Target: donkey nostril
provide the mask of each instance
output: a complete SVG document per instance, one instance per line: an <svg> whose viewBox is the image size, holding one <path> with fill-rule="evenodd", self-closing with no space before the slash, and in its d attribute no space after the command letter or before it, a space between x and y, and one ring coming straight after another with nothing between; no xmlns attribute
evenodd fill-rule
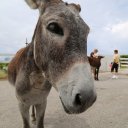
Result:
<svg viewBox="0 0 128 128"><path fill-rule="evenodd" d="M75 101L76 106L77 105L81 105L82 103L82 98L80 94L76 94Z"/></svg>

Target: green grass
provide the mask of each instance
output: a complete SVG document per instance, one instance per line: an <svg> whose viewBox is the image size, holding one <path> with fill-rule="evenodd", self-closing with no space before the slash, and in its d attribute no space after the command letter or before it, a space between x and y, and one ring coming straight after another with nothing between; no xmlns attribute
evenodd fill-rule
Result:
<svg viewBox="0 0 128 128"><path fill-rule="evenodd" d="M127 66L124 66L120 67L120 69L128 69L128 67Z"/></svg>
<svg viewBox="0 0 128 128"><path fill-rule="evenodd" d="M0 71L0 79L6 79L7 77L7 73L5 71L1 70Z"/></svg>
<svg viewBox="0 0 128 128"><path fill-rule="evenodd" d="M128 55L120 55L121 58L128 58Z"/></svg>

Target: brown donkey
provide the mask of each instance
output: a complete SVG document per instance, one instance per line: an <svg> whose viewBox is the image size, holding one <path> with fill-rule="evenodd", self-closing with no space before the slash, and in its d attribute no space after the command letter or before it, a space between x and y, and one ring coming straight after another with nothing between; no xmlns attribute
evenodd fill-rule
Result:
<svg viewBox="0 0 128 128"><path fill-rule="evenodd" d="M34 106L36 110L36 120L37 128L44 128L43 122L48 94L49 94L52 85L56 89L59 94L62 104L66 112L70 114L84 112L88 108L95 102L96 98L96 92L94 86L93 80L91 74L91 70L89 65L86 51L87 47L87 36L89 32L89 28L79 15L80 10L81 10L79 5L65 3L60 0L25 0L30 7L35 9L38 8L40 13L39 19L31 42L28 46L18 51L13 59L10 63L8 69L8 78L11 84L13 84L15 88L20 110L23 120L23 128L30 128L29 119L29 110L30 106Z"/></svg>
<svg viewBox="0 0 128 128"><path fill-rule="evenodd" d="M88 57L89 62L93 70L94 75L94 79L97 80L99 80L99 71L101 64L101 59L105 57L103 56L98 56L98 58L92 57Z"/></svg>

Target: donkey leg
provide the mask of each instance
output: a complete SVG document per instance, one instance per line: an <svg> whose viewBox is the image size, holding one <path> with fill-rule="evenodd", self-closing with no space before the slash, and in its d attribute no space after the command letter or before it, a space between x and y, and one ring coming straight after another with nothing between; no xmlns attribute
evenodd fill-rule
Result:
<svg viewBox="0 0 128 128"><path fill-rule="evenodd" d="M46 106L46 102L47 104L46 100L45 102L42 103L44 104L39 104L35 105L36 109L36 117L37 121L36 119L37 123L37 128L44 128L44 117Z"/></svg>
<svg viewBox="0 0 128 128"><path fill-rule="evenodd" d="M94 68L94 78L96 81L96 68Z"/></svg>
<svg viewBox="0 0 128 128"><path fill-rule="evenodd" d="M97 68L97 80L99 80L98 76L99 74L99 68Z"/></svg>
<svg viewBox="0 0 128 128"><path fill-rule="evenodd" d="M35 122L36 121L35 110L35 106L33 104L32 108L32 112L31 116L32 118L32 122Z"/></svg>
<svg viewBox="0 0 128 128"><path fill-rule="evenodd" d="M98 78L98 74L97 76L98 70L96 67L95 72L95 80L99 79Z"/></svg>
<svg viewBox="0 0 128 128"><path fill-rule="evenodd" d="M22 103L19 103L19 107L20 111L23 121L23 128L30 128L29 119L29 108L31 107Z"/></svg>

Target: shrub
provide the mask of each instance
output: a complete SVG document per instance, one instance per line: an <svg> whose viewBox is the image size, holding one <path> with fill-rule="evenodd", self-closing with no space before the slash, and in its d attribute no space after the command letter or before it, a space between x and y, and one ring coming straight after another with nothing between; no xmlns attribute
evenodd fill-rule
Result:
<svg viewBox="0 0 128 128"><path fill-rule="evenodd" d="M128 55L120 55L120 58L128 58Z"/></svg>
<svg viewBox="0 0 128 128"><path fill-rule="evenodd" d="M5 70L3 71L7 72L8 64L9 63L0 63L0 70Z"/></svg>

